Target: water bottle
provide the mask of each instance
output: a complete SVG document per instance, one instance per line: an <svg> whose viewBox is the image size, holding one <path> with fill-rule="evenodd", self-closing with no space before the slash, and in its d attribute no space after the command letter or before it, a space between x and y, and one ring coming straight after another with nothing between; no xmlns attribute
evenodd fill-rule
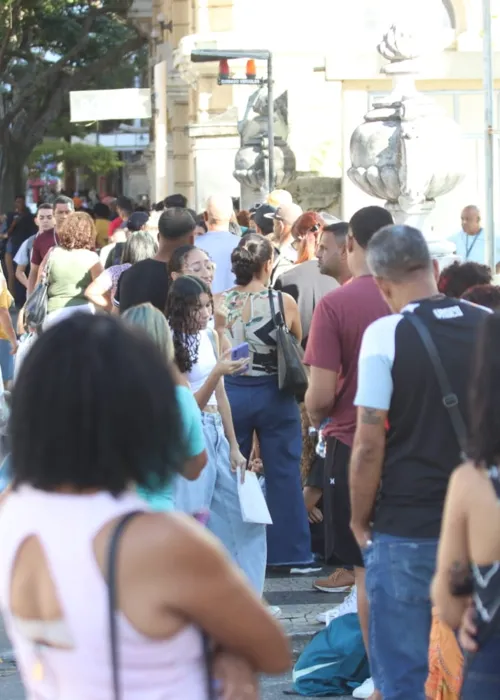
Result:
<svg viewBox="0 0 500 700"><path fill-rule="evenodd" d="M324 433L325 428L331 421L330 417L321 423L318 433L318 440L316 448L316 454L320 457L324 459L326 457L327 447L326 437Z"/></svg>

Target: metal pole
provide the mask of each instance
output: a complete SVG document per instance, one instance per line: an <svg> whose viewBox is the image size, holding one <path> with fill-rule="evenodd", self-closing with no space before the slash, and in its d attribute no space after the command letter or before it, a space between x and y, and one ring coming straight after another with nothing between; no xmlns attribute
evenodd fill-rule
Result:
<svg viewBox="0 0 500 700"><path fill-rule="evenodd" d="M491 7L490 0L483 0L483 30L484 88L485 122L484 126L485 130L485 190L486 194L485 239L486 246L485 257L485 263L495 272L496 263L495 242L494 188L494 107L493 59L492 36Z"/></svg>
<svg viewBox="0 0 500 700"><path fill-rule="evenodd" d="M270 52L267 61L268 77L267 75L268 95L268 151L269 155L268 170L268 174L269 178L268 183L269 192L272 192L274 188L275 178L274 155L274 109L273 86L273 78L272 53Z"/></svg>

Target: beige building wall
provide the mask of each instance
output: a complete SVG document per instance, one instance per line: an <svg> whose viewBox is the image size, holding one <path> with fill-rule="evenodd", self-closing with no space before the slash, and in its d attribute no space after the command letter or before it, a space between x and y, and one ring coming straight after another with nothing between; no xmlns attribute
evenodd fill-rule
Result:
<svg viewBox="0 0 500 700"><path fill-rule="evenodd" d="M347 4L339 0L308 0L307 11L292 12L288 0L153 0L153 25L159 12L173 22L173 30L158 55L169 62L168 90L169 142L169 192L183 192L197 209L201 209L207 194L219 188L237 196L240 187L232 176L234 155L240 143L236 128L252 90L248 87L217 86L218 64L200 64L196 65L197 81L192 85L183 82L173 69L172 54L184 37L194 36L193 48L203 46L207 36L213 46L231 43L227 37L236 36L239 42L231 48L272 48L275 57L276 91L288 90L289 142L297 157L297 171L342 180L342 215L347 218L360 205L373 201L354 186L345 174L350 165L349 144L351 133L361 122L373 101L390 90L390 82L382 78L380 70L384 62L376 52L376 43L392 16L415 4L409 0L352 0ZM439 201L434 217L434 226L448 236L460 225L459 214L462 205L473 202L482 205L483 175L483 145L482 62L480 52L480 0L448 0L453 6L456 23L456 37L450 48L424 66L419 88L431 93L448 114L456 119L463 129L463 154L466 177L461 186ZM447 22L441 4L446 0L420 0L429 24ZM500 53L495 56L495 74L500 76ZM343 31L343 27L356 26L356 31Z"/></svg>

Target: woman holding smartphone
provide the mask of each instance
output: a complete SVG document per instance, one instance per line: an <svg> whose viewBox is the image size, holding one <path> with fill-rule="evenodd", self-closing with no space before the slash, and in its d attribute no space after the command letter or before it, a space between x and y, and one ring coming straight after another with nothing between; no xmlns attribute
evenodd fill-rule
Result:
<svg viewBox="0 0 500 700"><path fill-rule="evenodd" d="M245 234L232 254L232 269L236 279L236 286L222 294L222 301L227 310L227 333L235 350L246 343L249 349L249 364L245 374L228 376L226 386L238 442L244 455L248 457L251 453L254 434L258 436L261 458L265 469L266 496L273 523L267 530L268 565L303 569L312 563L311 544L308 520L303 498L300 471L302 440L299 407L293 395L280 391L278 384L276 334L270 307L268 288L273 266L273 247L268 239L259 234ZM283 294L285 320L289 330L300 344L302 333L298 306L290 295ZM279 309L278 292L273 292L275 309Z"/></svg>
<svg viewBox="0 0 500 700"><path fill-rule="evenodd" d="M169 288L166 313L173 335L176 364L188 381L201 411L208 462L196 482L178 476L175 483L175 508L191 514L208 508L210 515L207 526L223 543L233 559L245 573L257 592L262 594L264 584L266 560L266 538L264 525L243 522L238 495L237 470L244 476L247 460L240 452L233 425L231 412L224 385L224 378L246 369L248 359L230 360L231 349L221 355L218 334L208 327L213 311L213 301L209 287L200 279L187 275L176 278Z"/></svg>

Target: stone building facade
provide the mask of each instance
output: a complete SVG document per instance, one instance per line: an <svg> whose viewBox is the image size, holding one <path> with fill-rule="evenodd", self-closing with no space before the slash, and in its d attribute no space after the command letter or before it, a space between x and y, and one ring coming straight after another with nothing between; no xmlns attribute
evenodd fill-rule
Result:
<svg viewBox="0 0 500 700"><path fill-rule="evenodd" d="M448 236L460 225L459 216L461 206L471 203L483 204L483 113L481 3L477 0L356 0L313 0L295 4L293 13L287 0L134 0L138 21L149 22L153 35L151 42L151 64L167 61L166 86L152 86L154 91L166 89L168 114L165 186L169 192L183 192L197 209L201 209L208 194L221 189L239 197L241 188L233 176L234 156L240 145L238 122L244 114L251 88L244 86L217 86L217 64L192 64L189 59L192 48L272 49L275 63L275 94L288 93L288 142L295 154L298 177L290 188L305 207L328 208L345 218L370 199L348 179L350 136L373 104L390 90L390 80L380 72L383 61L375 49L384 32L394 22L409 24L413 32L421 29L424 39L447 47L423 62L416 87L432 96L444 110L460 124L466 177L455 190L441 198L433 214L434 226ZM495 85L497 112L500 107L500 79ZM495 75L500 75L500 51L495 54ZM244 64L230 63L235 73L244 74Z"/></svg>

